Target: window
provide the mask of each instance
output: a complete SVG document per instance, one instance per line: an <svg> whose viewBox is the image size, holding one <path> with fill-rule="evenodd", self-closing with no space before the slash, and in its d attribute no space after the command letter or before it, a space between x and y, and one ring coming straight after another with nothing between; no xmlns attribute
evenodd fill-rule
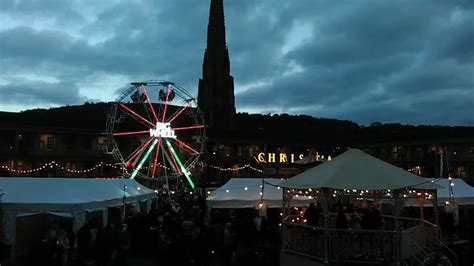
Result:
<svg viewBox="0 0 474 266"><path fill-rule="evenodd" d="M456 177L458 177L465 178L466 176L466 172L464 166L458 166L455 171Z"/></svg>
<svg viewBox="0 0 474 266"><path fill-rule="evenodd" d="M55 138L51 136L48 136L47 139L46 149L48 150L52 150L54 149L55 139Z"/></svg>

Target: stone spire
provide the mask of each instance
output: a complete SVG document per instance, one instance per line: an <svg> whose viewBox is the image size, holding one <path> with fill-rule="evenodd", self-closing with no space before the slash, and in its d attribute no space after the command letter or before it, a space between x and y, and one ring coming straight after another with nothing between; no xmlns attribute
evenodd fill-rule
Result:
<svg viewBox="0 0 474 266"><path fill-rule="evenodd" d="M211 0L206 51L205 51L203 63L203 77L199 80L198 95L198 104L203 112L206 120L206 124L212 127L221 128L226 128L231 125L232 119L235 114L235 107L234 84L233 78L230 74L230 64L229 55L226 43L224 15L223 0Z"/></svg>

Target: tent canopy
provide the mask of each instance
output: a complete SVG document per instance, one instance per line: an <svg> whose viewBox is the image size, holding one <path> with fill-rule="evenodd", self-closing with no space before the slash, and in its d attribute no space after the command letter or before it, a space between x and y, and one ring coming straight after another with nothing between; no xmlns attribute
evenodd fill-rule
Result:
<svg viewBox="0 0 474 266"><path fill-rule="evenodd" d="M371 156L357 149L350 149L331 160L308 170L291 178L280 184L281 187L304 189L313 188L324 188L322 187L341 189L375 190L394 189L398 189L423 184L426 189L436 189L438 186L420 177L402 169Z"/></svg>
<svg viewBox="0 0 474 266"><path fill-rule="evenodd" d="M462 205L474 205L474 187L469 185L461 178L453 178L451 182L455 185L451 188L453 189L453 194L455 203ZM446 177L441 179L429 179L431 180L435 180L434 182L444 187L439 189L437 191L438 202L443 203L449 200L450 196L449 192L450 182Z"/></svg>
<svg viewBox="0 0 474 266"><path fill-rule="evenodd" d="M125 196L126 202L133 202L146 200L156 196L153 190L151 190L130 179L102 179L80 178L0 178L0 187L3 191L2 205L5 210L12 209L26 212L31 211L41 212L42 211L72 211L73 209L88 210L121 205Z"/></svg>
<svg viewBox="0 0 474 266"><path fill-rule="evenodd" d="M107 216L107 208L123 205L125 203L135 203L141 201L146 201L150 203L151 198L157 197L155 192L141 185L134 180L126 179L101 179L79 178L24 178L0 177L0 188L4 194L2 197L2 206L3 212L2 223L4 230L2 237L2 242L12 244L15 240L15 236L16 218L18 217L40 213L47 213L59 216L70 217L73 219L74 230L77 230L84 224L86 212L102 210L105 220Z"/></svg>
<svg viewBox="0 0 474 266"><path fill-rule="evenodd" d="M255 208L259 203L261 198L260 191L261 193L262 178L231 178L228 182L219 188L213 191L211 195L207 199L208 206L212 208ZM285 180L277 179L265 178L263 186L264 191L263 195L264 203L267 208L282 208L283 203L282 199L283 193L278 185ZM308 205L310 201L309 197L299 200L293 200L292 205L297 206Z"/></svg>

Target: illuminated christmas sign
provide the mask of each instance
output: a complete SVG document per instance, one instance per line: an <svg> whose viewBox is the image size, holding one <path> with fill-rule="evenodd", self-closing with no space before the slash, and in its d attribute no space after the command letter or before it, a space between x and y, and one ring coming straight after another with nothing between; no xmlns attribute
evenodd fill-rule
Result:
<svg viewBox="0 0 474 266"><path fill-rule="evenodd" d="M259 163L274 163L278 162L281 163L285 163L289 162L292 163L296 160L300 160L304 158L304 154L299 154L298 157L295 157L295 154L278 153L263 153L263 152L258 154L256 158Z"/></svg>
<svg viewBox="0 0 474 266"><path fill-rule="evenodd" d="M291 154L281 153L265 153L261 152L256 156L254 156L255 160L260 163L293 163L298 160L302 160L305 158L304 154L300 154L296 155L292 153ZM319 155L319 153L315 153L317 154L314 157L314 161L329 161L331 160L331 156L324 157L326 156L322 155Z"/></svg>
<svg viewBox="0 0 474 266"><path fill-rule="evenodd" d="M153 137L171 138L176 139L176 135L173 129L171 129L170 124L171 123L166 123L156 122L156 128L150 128L150 136Z"/></svg>

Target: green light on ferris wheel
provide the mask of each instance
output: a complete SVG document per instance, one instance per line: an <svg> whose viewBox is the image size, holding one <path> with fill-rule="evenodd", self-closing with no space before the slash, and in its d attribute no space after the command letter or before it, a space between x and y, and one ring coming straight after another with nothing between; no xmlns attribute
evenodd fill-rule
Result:
<svg viewBox="0 0 474 266"><path fill-rule="evenodd" d="M171 145L169 141L166 138L165 140L167 145L174 156L178 164L181 169L181 171L185 176L188 182L192 189L195 189L195 185L191 179L191 176L189 172L183 165L180 159L177 155L174 149Z"/></svg>
<svg viewBox="0 0 474 266"><path fill-rule="evenodd" d="M137 166L132 173L133 174L129 177L133 180L138 173L138 172L141 168L144 163L149 156L151 152L154 148L159 140L155 139L150 147L145 154L145 155L141 160Z"/></svg>

